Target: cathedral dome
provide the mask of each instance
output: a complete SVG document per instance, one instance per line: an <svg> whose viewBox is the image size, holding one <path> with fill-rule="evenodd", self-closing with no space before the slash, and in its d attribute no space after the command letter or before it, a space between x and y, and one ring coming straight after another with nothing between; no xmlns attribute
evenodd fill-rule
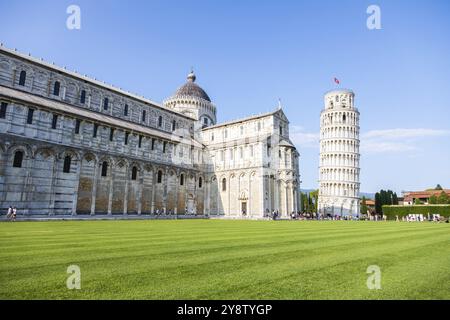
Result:
<svg viewBox="0 0 450 320"><path fill-rule="evenodd" d="M211 102L210 98L209 97L203 89L195 83L196 77L193 71L191 71L187 77L187 81L185 84L178 88L174 95L173 94L172 98L183 97L194 97L203 99L209 102Z"/></svg>

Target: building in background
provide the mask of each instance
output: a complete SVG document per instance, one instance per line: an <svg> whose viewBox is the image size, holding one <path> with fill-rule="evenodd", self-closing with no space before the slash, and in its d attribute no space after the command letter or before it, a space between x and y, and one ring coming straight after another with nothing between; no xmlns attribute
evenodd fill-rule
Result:
<svg viewBox="0 0 450 320"><path fill-rule="evenodd" d="M279 211L284 218L300 207L299 154L289 138L289 121L279 106L272 112L220 124L216 120L216 107L206 93L196 82L196 75L191 71L186 82L174 94L161 104L20 53L0 46L0 211L5 213L9 206L16 206L20 215L83 215L172 214L205 215L230 218L261 218L269 212Z"/></svg>
<svg viewBox="0 0 450 320"><path fill-rule="evenodd" d="M360 202L359 198L360 184L359 180L360 174L359 162L360 160L359 148L360 144L359 135L359 112L354 103L354 94L351 90L340 89L331 91L325 94L324 103L324 109L321 113L320 120L320 156L318 209L321 214L334 216L355 215L359 215L360 211Z"/></svg>
<svg viewBox="0 0 450 320"><path fill-rule="evenodd" d="M440 190L435 190L413 191L407 191L402 192L403 198L403 205L411 205L415 204L416 200L420 201L423 204L429 204L430 202L430 198L433 196L438 197L443 193L450 197L450 189L444 189Z"/></svg>

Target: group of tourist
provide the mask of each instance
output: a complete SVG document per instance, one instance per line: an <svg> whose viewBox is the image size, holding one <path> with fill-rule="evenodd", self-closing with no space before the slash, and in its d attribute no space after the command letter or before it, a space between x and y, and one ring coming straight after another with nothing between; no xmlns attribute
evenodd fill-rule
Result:
<svg viewBox="0 0 450 320"><path fill-rule="evenodd" d="M300 212L301 211L296 212L292 211L290 216L291 220L361 220L359 216L357 215L334 215L329 213L327 214L316 213Z"/></svg>
<svg viewBox="0 0 450 320"><path fill-rule="evenodd" d="M339 215L315 213L302 212L298 211L297 212L293 211L290 215L291 220L354 220L377 221L387 221L387 215L342 215L344 216ZM446 219L439 214L431 214L426 217L422 214L409 214L400 218L397 214L396 217L396 222L422 222L426 221L435 222L443 222L450 223L450 217ZM10 206L7 212L6 218L11 221L16 221L17 211L16 207ZM268 219L275 220L281 216L278 210L274 210L270 213L267 209L264 217ZM157 209L152 213L155 215L172 215L176 212L170 209L166 211L163 209ZM242 213L245 217L245 212Z"/></svg>
<svg viewBox="0 0 450 320"><path fill-rule="evenodd" d="M7 213L6 218L12 221L15 221L16 219L17 211L16 207L14 207L10 206L8 209Z"/></svg>
<svg viewBox="0 0 450 320"><path fill-rule="evenodd" d="M156 209L153 211L153 215L175 215L175 211L174 209L170 209L166 210L164 208L162 209ZM185 215L196 215L196 213L192 210L190 211L186 208Z"/></svg>
<svg viewBox="0 0 450 320"><path fill-rule="evenodd" d="M267 208L266 211L264 215L264 218L268 219L275 220L280 216L280 214L278 210L273 210L271 213Z"/></svg>
<svg viewBox="0 0 450 320"><path fill-rule="evenodd" d="M444 222L444 221L448 223L450 218L446 220L444 216L443 218L440 214L432 214L427 216L429 217L425 217L423 214L409 214L401 217L401 221L404 222L422 222L426 221L435 222ZM398 223L400 220L399 216L397 214L396 219Z"/></svg>
<svg viewBox="0 0 450 320"><path fill-rule="evenodd" d="M327 214L316 213L296 212L292 211L290 215L291 220L340 220L349 221L353 220L362 221L387 221L387 215L334 215L329 213ZM428 216L428 219L421 214L410 214L400 218L396 215L396 221L411 222L421 222L425 221L436 222L450 222L450 216L448 220L438 214L433 214ZM274 211L272 215L274 221L279 215L278 211Z"/></svg>

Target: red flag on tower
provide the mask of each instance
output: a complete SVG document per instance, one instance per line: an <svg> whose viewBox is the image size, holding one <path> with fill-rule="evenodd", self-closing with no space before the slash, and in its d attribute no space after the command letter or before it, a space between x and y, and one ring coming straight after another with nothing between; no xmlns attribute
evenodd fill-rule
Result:
<svg viewBox="0 0 450 320"><path fill-rule="evenodd" d="M340 82L335 76L334 81L336 84L340 84Z"/></svg>

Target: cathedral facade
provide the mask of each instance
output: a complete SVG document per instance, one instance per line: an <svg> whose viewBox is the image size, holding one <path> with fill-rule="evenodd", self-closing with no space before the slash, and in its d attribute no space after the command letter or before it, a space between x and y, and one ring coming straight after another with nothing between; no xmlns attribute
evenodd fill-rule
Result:
<svg viewBox="0 0 450 320"><path fill-rule="evenodd" d="M39 216L154 215L192 215L231 218L261 218L276 210L284 217L300 209L300 182L298 160L299 154L289 138L289 122L280 106L272 112L225 123L217 123L216 108L207 94L196 82L196 75L191 71L186 81L175 93L161 104L6 48L0 46L0 210L3 215L9 206L16 206L19 215Z"/></svg>

